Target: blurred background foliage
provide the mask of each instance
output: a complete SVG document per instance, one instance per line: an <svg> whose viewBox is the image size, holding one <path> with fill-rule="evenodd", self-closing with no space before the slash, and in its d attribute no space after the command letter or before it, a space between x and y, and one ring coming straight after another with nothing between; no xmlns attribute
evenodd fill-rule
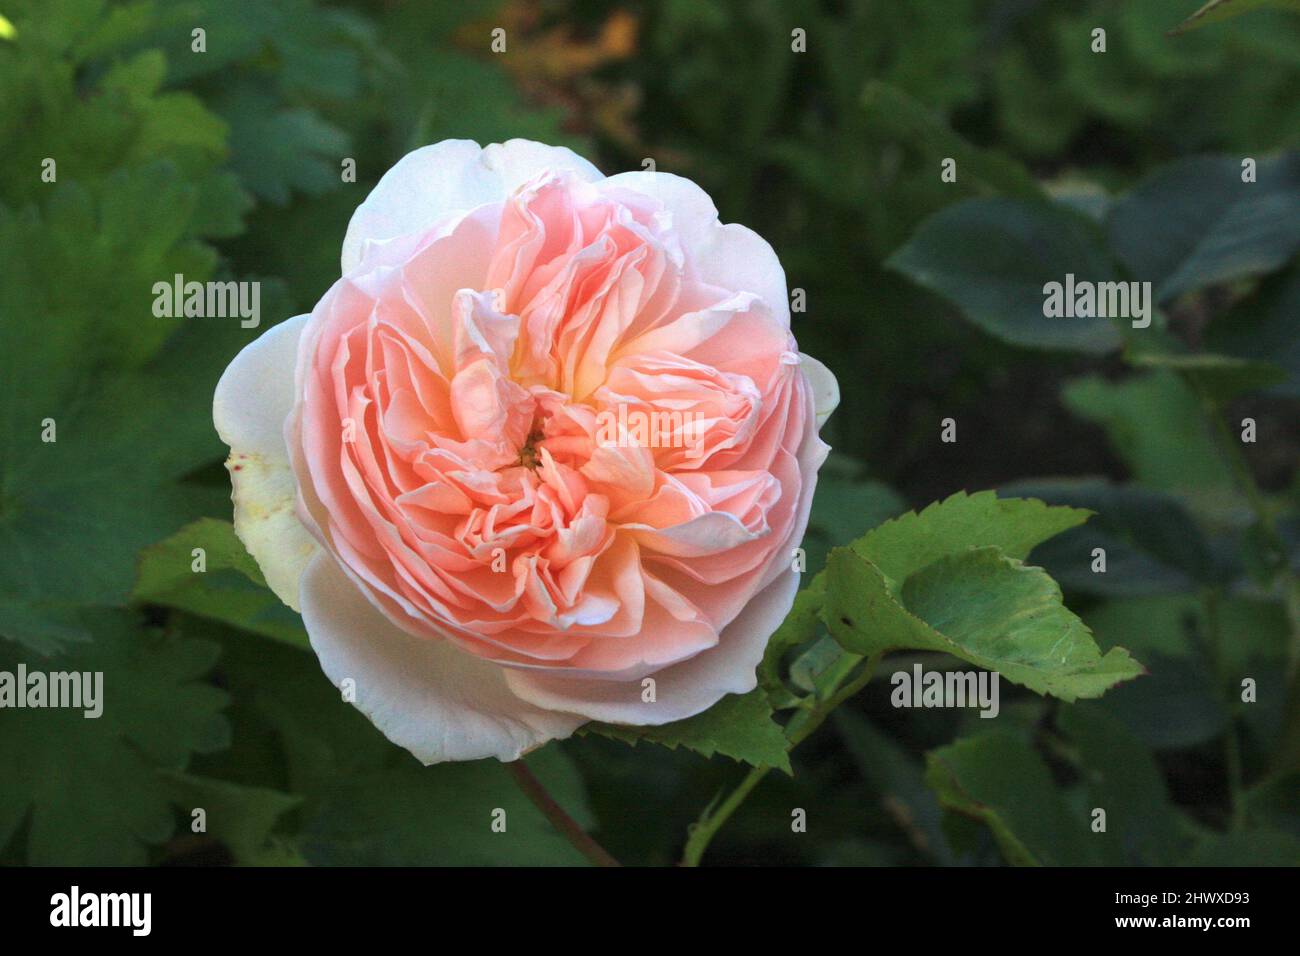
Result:
<svg viewBox="0 0 1300 956"><path fill-rule="evenodd" d="M1284 684L1294 641L1300 321L1295 150L1300 133L1300 16L1269 6L1169 38L1195 0L872 0L325 2L307 0L0 0L0 420L0 668L104 670L111 704L98 722L56 712L0 711L0 861L48 863L578 863L493 761L423 769L341 702L303 646L298 621L240 573L241 553L214 557L201 592L166 577L189 552L172 535L197 518L229 519L228 485L210 418L211 389L232 354L269 324L309 309L335 278L346 220L372 183L408 149L444 138L530 138L573 147L609 172L654 164L700 182L727 221L744 222L771 241L808 306L794 324L802 348L830 364L844 391L807 541L811 564L884 519L960 489L994 488L1092 508L1099 516L1035 551L1103 646L1127 646L1150 672L1097 702L1064 706L1005 686L996 735L973 712L893 709L880 679L794 754L795 776L770 776L712 845L710 862L825 864L994 864L1005 859L1008 832L1037 859L1055 863L1300 862L1300 728ZM678 857L688 824L741 770L729 759L587 736L547 748L529 761L572 813L625 862L667 863ZM1162 296L1154 358L1113 328L1085 330L1072 342L1033 341L1015 319L1015 258L1064 268L1034 238L1077 233L1091 255L1159 286L1232 211L1212 179L1248 155L1273 172L1267 203L1238 215L1261 228L1223 240L1250 261L1193 261L1192 278ZM261 279L263 327L152 316L152 285L172 277ZM1050 822L1101 804L1122 822L1097 842ZM926 778L927 752L984 816L942 808ZM1256 419L1259 441L1244 446L1212 422ZM1239 703L1241 675L1259 680L1259 703ZM808 833L790 833L790 807L808 810ZM1087 569L1095 546L1110 554L1106 576ZM191 832L193 806L208 808L208 833ZM957 183L940 181L943 158L959 158ZM488 829L496 807L508 809L508 834ZM943 418L958 422L957 443L938 440ZM489 51L493 28L506 29L507 52ZM791 29L807 31L807 53L792 53ZM57 422L57 443L39 441L45 418ZM343 158L356 158L357 183L339 176ZM1107 32L1105 55L1089 48L1095 27ZM192 52L193 28L206 30L206 52Z"/></svg>

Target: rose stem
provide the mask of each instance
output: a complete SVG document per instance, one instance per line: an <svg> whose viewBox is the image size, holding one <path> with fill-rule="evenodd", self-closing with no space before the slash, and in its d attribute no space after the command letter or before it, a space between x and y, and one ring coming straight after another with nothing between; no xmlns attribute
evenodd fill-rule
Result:
<svg viewBox="0 0 1300 956"><path fill-rule="evenodd" d="M744 801L749 794L764 778L772 768L768 766L759 766L751 769L739 786L714 810L706 812L702 819L691 827L683 854L682 866L698 866L712 838ZM836 689L810 711L799 712L787 726L787 750L792 750L821 725L834 709L860 691L871 679L883 653L877 652L867 659L866 663L852 680Z"/></svg>
<svg viewBox="0 0 1300 956"><path fill-rule="evenodd" d="M557 803L544 786L521 759L504 764L520 789L562 835L594 865L606 867L616 867L622 865L597 842Z"/></svg>

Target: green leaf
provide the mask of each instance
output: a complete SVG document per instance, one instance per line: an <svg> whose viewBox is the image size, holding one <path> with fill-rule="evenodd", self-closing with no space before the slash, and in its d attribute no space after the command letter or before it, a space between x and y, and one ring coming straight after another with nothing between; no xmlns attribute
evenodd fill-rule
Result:
<svg viewBox="0 0 1300 956"><path fill-rule="evenodd" d="M1006 860L1013 865L1055 865L1089 863L1093 858L1088 845L1089 817L1072 813L1055 787L1046 764L1027 744L1011 734L993 733L960 740L926 754L926 779L944 808L984 823L991 831Z"/></svg>
<svg viewBox="0 0 1300 956"><path fill-rule="evenodd" d="M942 558L906 579L899 592L894 591L876 566L849 550L835 551L828 572L828 628L845 649L861 654L907 649L945 652L1041 693L1071 701L1079 697L1097 697L1119 682L1142 674L1142 668L1121 648L1101 655L1087 627L1061 603L1060 589L1042 569L1028 567L995 548L974 548Z"/></svg>
<svg viewBox="0 0 1300 956"><path fill-rule="evenodd" d="M74 182L91 189L110 175L127 174L158 159L167 159L182 168L189 183L200 186L217 173L214 167L225 160L225 124L190 93L161 89L163 60L158 51L138 49L139 37L157 13L151 1L123 5L95 2L72 5L11 0L5 10L13 13L24 38L9 48L0 64L0 86L6 93L4 114L0 118L0 139L8 146L0 158L0 197L14 208L54 202ZM58 183L47 183L31 173L47 156L58 161ZM182 18L173 35L184 38L187 61L207 59L188 52L190 21ZM164 218L176 211L161 202L152 213Z"/></svg>
<svg viewBox="0 0 1300 956"><path fill-rule="evenodd" d="M974 493L957 492L941 502L932 503L920 512L910 512L880 525L851 545L854 551L876 564L886 576L898 582L941 557L974 546L998 547L1010 558L1024 559L1036 545L1087 520L1090 512L1078 508L1052 507L1033 499L999 498L993 490Z"/></svg>
<svg viewBox="0 0 1300 956"><path fill-rule="evenodd" d="M634 745L643 740L673 749L683 747L709 758L718 753L755 766L770 766L792 774L787 751L787 740L781 727L772 720L772 708L763 689L759 688L744 695L728 694L710 709L690 718L658 726L635 727L598 723L587 724L584 730Z"/></svg>
<svg viewBox="0 0 1300 956"><path fill-rule="evenodd" d="M1172 865L1181 854L1181 840L1163 776L1150 751L1117 720L1095 704L1079 704L1063 709L1057 723L1078 749L1083 779L1088 796L1087 807L1106 811L1106 830L1090 833L1100 858L1109 866Z"/></svg>
<svg viewBox="0 0 1300 956"><path fill-rule="evenodd" d="M1221 405L1243 394L1267 388L1285 381L1287 377L1285 370L1271 362L1204 353L1178 355L1145 353L1131 357L1132 364L1142 367L1170 369L1178 373L1199 393L1203 394L1216 404Z"/></svg>
<svg viewBox="0 0 1300 956"><path fill-rule="evenodd" d="M349 135L310 109L286 107L274 97L245 84L231 89L217 102L217 108L228 119L234 168L248 188L258 197L278 205L287 204L293 191L316 195L342 187L340 162L350 151Z"/></svg>
<svg viewBox="0 0 1300 956"><path fill-rule="evenodd" d="M6 314L4 344L24 349L19 355L5 355L5 369L14 384L31 387L31 394L16 392L26 402L65 388L104 361L137 367L154 355L184 320L153 315L153 283L182 272L189 279L204 281L212 274L212 251L188 240L199 193L171 163L158 162L136 170L120 170L90 188L74 181L60 185L41 214L30 208L19 214L0 206L0 249L16 271L0 292L0 314ZM43 368L31 359L60 360L69 368ZM78 281L66 281L74 273Z"/></svg>
<svg viewBox="0 0 1300 956"><path fill-rule="evenodd" d="M21 662L31 671L102 673L102 715L89 719L84 708L7 709L0 723L0 778L11 782L0 789L0 848L7 844L30 814L25 858L34 865L126 865L146 862L146 846L164 841L172 832L173 820L166 785L156 771L184 769L192 753L212 752L229 744L229 728L221 712L227 695L199 681L213 667L219 648L210 642L165 636L139 630L132 614L105 611L83 616L95 640L73 645L57 656L34 660L17 645L0 641L0 670L15 674Z"/></svg>
<svg viewBox="0 0 1300 956"><path fill-rule="evenodd" d="M42 604L30 605L20 601L0 597L0 638L7 638L45 656L62 650L66 645L90 640L90 635L81 622L76 607L57 604Z"/></svg>
<svg viewBox="0 0 1300 956"><path fill-rule="evenodd" d="M782 709L796 705L799 698L789 691L782 679L782 665L787 654L796 648L812 641L821 626L820 613L825 593L825 575L819 573L809 585L797 594L791 610L768 642L763 659L756 670L760 687L766 692L772 707Z"/></svg>
<svg viewBox="0 0 1300 956"><path fill-rule="evenodd" d="M1206 332L1205 345L1216 352L1273 363L1285 369L1288 375L1286 383L1273 386L1272 391L1292 397L1300 396L1300 324L1294 320L1300 313L1300 263L1283 272L1265 279L1257 293L1240 301L1226 314L1213 320Z"/></svg>
<svg viewBox="0 0 1300 956"><path fill-rule="evenodd" d="M450 865L472 866L495 865L528 866L585 865L585 861L520 792L501 763L491 760L443 764L425 769L404 754L402 760L368 770L364 775L339 775L308 783L307 819L297 845L313 865L379 866ZM581 825L590 829L593 821L577 770L559 748L549 747L526 758L529 766L561 805ZM493 832L494 819L504 820L505 832Z"/></svg>
<svg viewBox="0 0 1300 956"><path fill-rule="evenodd" d="M1158 370L1113 383L1098 376L1087 376L1069 381L1062 391L1062 401L1072 412L1103 427L1117 453L1128 465L1136 481L1159 490L1176 492L1198 490L1201 494L1230 487L1233 479L1211 436L1200 400L1173 372Z"/></svg>
<svg viewBox="0 0 1300 956"><path fill-rule="evenodd" d="M204 828L201 833L224 844L230 851L235 863L243 865L284 865L287 859L283 846L271 835L281 818L302 803L301 797L265 788L235 784L222 780L169 771L160 775L171 801L181 812L183 819L193 826L195 809L203 809Z"/></svg>
<svg viewBox="0 0 1300 956"><path fill-rule="evenodd" d="M227 239L241 234L244 229L244 218L254 205L253 197L243 190L239 180L233 173L223 172L207 178L199 186L199 193L191 228L192 234L208 239Z"/></svg>
<svg viewBox="0 0 1300 956"><path fill-rule="evenodd" d="M847 653L831 636L823 636L811 645L790 664L790 681L805 694L809 694L818 700L828 700L861 659L860 655Z"/></svg>
<svg viewBox="0 0 1300 956"><path fill-rule="evenodd" d="M1033 499L999 499L990 491L970 496L959 493L922 511L887 522L847 548L833 550L827 569L822 618L837 641L849 652L865 655L909 648L940 651L994 671L1035 691L1067 699L1098 696L1112 685L1141 673L1141 667L1119 648L1102 657L1084 624L1062 605L1059 586L1040 568L1027 567L1020 562L1037 544L1084 521L1089 512L1071 508L1053 508Z"/></svg>
<svg viewBox="0 0 1300 956"><path fill-rule="evenodd" d="M1021 346L1046 349L1068 349L1101 355L1121 345L1119 326L1110 318L1050 318L1044 315L1046 283L1064 283L1069 273L1078 281L1107 282L1118 276L1091 223L1061 205L995 198L973 199L946 207L923 223L910 241L893 254L886 264L953 303L968 320L1000 339Z"/></svg>
<svg viewBox="0 0 1300 956"><path fill-rule="evenodd" d="M1242 679L1248 677L1256 682L1257 702L1240 708L1240 720L1266 750L1277 737L1286 711L1285 662L1288 630L1285 611L1279 602L1237 596L1217 601L1217 622L1225 679L1221 682L1209 665L1214 640L1205 600L1185 595L1108 601L1085 614L1101 647L1125 646L1140 656L1150 671L1142 686L1122 686L1107 696L1102 706L1148 746L1160 749L1178 749L1200 745L1223 733L1230 717L1224 700L1240 699Z"/></svg>
<svg viewBox="0 0 1300 956"><path fill-rule="evenodd" d="M1170 36L1176 36L1205 25L1226 20L1245 13L1260 9L1268 8L1300 10L1300 0L1210 0L1170 31Z"/></svg>
<svg viewBox="0 0 1300 956"><path fill-rule="evenodd" d="M306 93L319 97L349 99L358 97L362 85L360 49L368 44L370 29L366 20L352 13L323 7L309 0L285 0L271 5L252 0L193 0L160 23L157 33L148 39L168 50L172 80L192 81L219 72L222 76L254 74L262 84L289 94ZM208 52L196 57L190 49L189 27L196 23L206 26L209 38Z"/></svg>
<svg viewBox="0 0 1300 956"><path fill-rule="evenodd" d="M0 446L0 549L8 559L0 564L0 595L21 601L114 604L126 601L135 576L135 557L141 548L158 540L198 513L227 510L222 492L179 481L185 473L223 454L207 415L177 414L175 410L207 407L223 361L231 354L230 338L249 336L234 323L223 326L221 320L201 320L181 332L162 355L140 371L89 380L64 395L26 395L5 407L12 424ZM42 441L46 418L54 420L56 441Z"/></svg>
<svg viewBox="0 0 1300 956"><path fill-rule="evenodd" d="M205 518L192 523L165 540L145 549L141 555L139 576L133 594L135 600L176 608L216 620L302 648L310 647L300 616L284 605L267 587L260 570L235 534L233 526L228 522ZM196 573L194 549L203 549L206 571Z"/></svg>
<svg viewBox="0 0 1300 956"><path fill-rule="evenodd" d="M1163 303L1190 291L1236 279L1268 273L1282 267L1300 248L1300 216L1293 214L1300 205L1300 153L1289 153L1258 162L1256 182L1243 182L1242 159L1235 157L1196 156L1160 168L1114 205L1107 228L1110 244L1135 279L1153 282L1156 301Z"/></svg>
<svg viewBox="0 0 1300 956"><path fill-rule="evenodd" d="M112 604L124 602L133 579L136 552L202 512L229 511L215 491L179 481L198 467L224 454L207 415L178 411L208 408L214 386L231 355L260 332L241 328L237 320L154 317L154 283L178 273L199 282L212 276L213 252L193 240L198 190L172 162L120 170L91 186L61 181L41 213L32 207L17 215L0 205L0 254L13 270L0 289L0 505L0 598L38 604L54 602Z"/></svg>

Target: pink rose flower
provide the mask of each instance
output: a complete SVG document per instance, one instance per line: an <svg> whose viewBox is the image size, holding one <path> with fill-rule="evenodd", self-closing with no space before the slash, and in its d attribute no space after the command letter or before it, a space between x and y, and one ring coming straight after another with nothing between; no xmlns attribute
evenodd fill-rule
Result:
<svg viewBox="0 0 1300 956"><path fill-rule="evenodd" d="M835 380L821 364L799 353L791 331L784 272L770 245L743 225L721 225L709 197L690 181L659 171L606 176L568 150L515 140L483 149L470 141L446 141L411 152L386 174L351 219L342 251L342 275L312 311L268 330L235 358L215 390L214 424L229 446L236 530L278 596L301 613L322 667L336 686L351 678L356 704L388 737L426 763L493 756L508 761L591 720L646 726L679 720L755 687L755 667L798 590L793 556L805 529L818 469L828 450L816 431L839 397Z"/></svg>

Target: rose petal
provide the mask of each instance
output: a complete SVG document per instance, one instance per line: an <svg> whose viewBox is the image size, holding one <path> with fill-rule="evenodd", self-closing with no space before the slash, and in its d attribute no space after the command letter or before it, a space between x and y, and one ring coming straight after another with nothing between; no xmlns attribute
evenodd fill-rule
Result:
<svg viewBox="0 0 1300 956"><path fill-rule="evenodd" d="M381 242L430 228L441 220L502 199L526 181L546 170L569 169L587 181L601 178L598 169L572 151L515 138L503 144L492 144L485 148L470 140L445 140L410 152L387 172L352 216L343 244L341 263L344 275L361 265L367 242Z"/></svg>
<svg viewBox="0 0 1300 956"><path fill-rule="evenodd" d="M818 429L822 426L838 405L840 400L840 393L837 378L822 362L811 356L800 352L800 367L808 381L812 391Z"/></svg>
<svg viewBox="0 0 1300 956"><path fill-rule="evenodd" d="M329 554L321 553L310 563L302 579L303 618L324 672L337 687L346 679L354 680L355 705L390 739L426 764L491 757L511 761L553 739L569 737L585 718L536 707L518 698L508 687L501 667L463 652L442 640L415 637L396 628L375 608Z"/></svg>
<svg viewBox="0 0 1300 956"><path fill-rule="evenodd" d="M654 673L655 702L644 702L642 683L584 679L570 679L537 670L507 670L505 679L517 696L540 707L582 715L594 720L635 725L658 725L692 716L712 706L727 693L744 694L756 687L756 667L761 660L769 638L791 608L799 582L799 574L789 570L752 599L723 632L718 644L694 657Z"/></svg>
<svg viewBox="0 0 1300 956"><path fill-rule="evenodd" d="M707 193L692 181L666 172L632 171L611 176L601 184L604 189L627 188L659 200L672 215L672 228L678 235L686 262L700 280L731 292L751 292L760 296L785 328L789 328L790 320L785 274L776 254L768 242L747 227L739 224L720 224L716 208Z"/></svg>
<svg viewBox="0 0 1300 956"><path fill-rule="evenodd" d="M235 531L251 555L255 558L274 594L296 611L299 607L299 577L319 546L296 516L294 478L283 433L284 423L293 406L295 358L298 341L308 316L302 314L269 329L240 352L223 374L214 393L213 418L219 436L232 450L226 464L232 479Z"/></svg>

